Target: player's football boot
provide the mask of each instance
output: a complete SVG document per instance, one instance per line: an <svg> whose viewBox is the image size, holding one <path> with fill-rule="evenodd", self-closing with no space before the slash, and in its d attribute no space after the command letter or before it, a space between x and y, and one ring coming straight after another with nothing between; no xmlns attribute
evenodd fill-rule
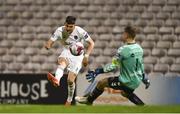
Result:
<svg viewBox="0 0 180 114"><path fill-rule="evenodd" d="M66 101L65 106L71 106L71 102Z"/></svg>
<svg viewBox="0 0 180 114"><path fill-rule="evenodd" d="M58 80L50 73L48 71L47 77L50 82L56 87L60 85Z"/></svg>
<svg viewBox="0 0 180 114"><path fill-rule="evenodd" d="M83 104L92 105L92 103L88 102L87 97L84 97L76 96L75 99L78 103Z"/></svg>

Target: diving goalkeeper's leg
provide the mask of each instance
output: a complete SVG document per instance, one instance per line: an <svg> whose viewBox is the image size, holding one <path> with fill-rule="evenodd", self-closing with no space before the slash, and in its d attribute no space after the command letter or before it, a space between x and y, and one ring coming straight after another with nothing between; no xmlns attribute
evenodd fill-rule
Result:
<svg viewBox="0 0 180 114"><path fill-rule="evenodd" d="M107 78L100 80L97 84L94 90L88 94L88 95L84 97L76 96L75 99L77 102L84 104L92 104L103 92L105 87L108 87L108 78Z"/></svg>

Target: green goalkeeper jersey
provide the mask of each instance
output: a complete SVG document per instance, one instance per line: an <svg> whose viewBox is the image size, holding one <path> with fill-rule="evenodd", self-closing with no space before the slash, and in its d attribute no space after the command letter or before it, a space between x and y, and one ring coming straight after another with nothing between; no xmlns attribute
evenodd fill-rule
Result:
<svg viewBox="0 0 180 114"><path fill-rule="evenodd" d="M143 50L139 44L133 43L135 44L127 44L119 48L115 57L113 58L112 63L112 64L105 65L103 68L104 72L110 72L114 70L119 67L120 69L119 81L123 83L126 86L132 89L133 89L137 88L140 84L142 79L142 74L144 73L143 56Z"/></svg>

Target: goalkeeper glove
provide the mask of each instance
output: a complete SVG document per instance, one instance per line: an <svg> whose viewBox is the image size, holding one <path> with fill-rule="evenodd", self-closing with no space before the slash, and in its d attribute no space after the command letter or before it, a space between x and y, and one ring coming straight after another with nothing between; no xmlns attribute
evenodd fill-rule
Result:
<svg viewBox="0 0 180 114"><path fill-rule="evenodd" d="M87 75L86 73L86 78L88 81L89 82L93 82L98 74L104 73L103 68L98 68L96 69L94 70L96 71L88 71Z"/></svg>
<svg viewBox="0 0 180 114"><path fill-rule="evenodd" d="M148 89L150 85L150 81L145 74L143 74L143 78L142 81L145 85L145 89Z"/></svg>

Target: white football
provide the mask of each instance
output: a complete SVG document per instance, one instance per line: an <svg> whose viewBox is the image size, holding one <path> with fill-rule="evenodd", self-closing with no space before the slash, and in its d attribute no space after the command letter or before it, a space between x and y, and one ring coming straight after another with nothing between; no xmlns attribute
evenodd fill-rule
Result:
<svg viewBox="0 0 180 114"><path fill-rule="evenodd" d="M77 56L82 55L80 54L84 53L84 46L81 42L78 42L71 44L69 48L72 55Z"/></svg>

